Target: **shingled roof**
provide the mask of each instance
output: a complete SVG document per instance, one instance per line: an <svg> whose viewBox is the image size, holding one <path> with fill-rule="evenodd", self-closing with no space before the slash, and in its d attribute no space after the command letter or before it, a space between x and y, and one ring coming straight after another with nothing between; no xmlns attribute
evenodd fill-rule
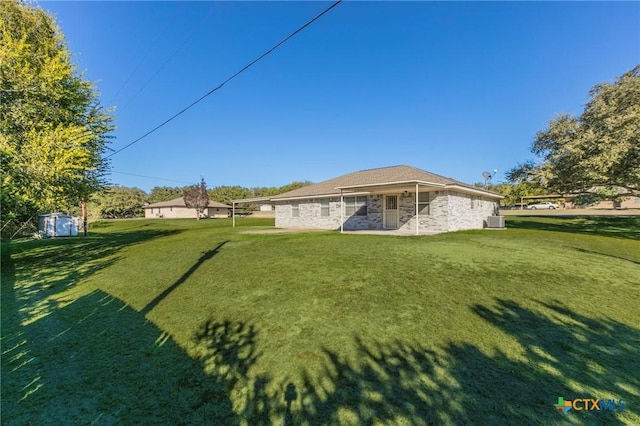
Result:
<svg viewBox="0 0 640 426"><path fill-rule="evenodd" d="M143 208L151 208L174 207L186 207L183 196L178 198L167 201L159 202L147 205ZM231 208L233 207L214 201L210 200L208 206L208 207L213 208Z"/></svg>
<svg viewBox="0 0 640 426"><path fill-rule="evenodd" d="M500 195L493 192L474 187L461 182L406 165L395 166L364 170L355 172L294 190L271 197L272 200L295 198L308 198L316 196L339 195L342 189L381 185L390 185L404 183L420 183L444 188L454 186L482 192L495 197Z"/></svg>

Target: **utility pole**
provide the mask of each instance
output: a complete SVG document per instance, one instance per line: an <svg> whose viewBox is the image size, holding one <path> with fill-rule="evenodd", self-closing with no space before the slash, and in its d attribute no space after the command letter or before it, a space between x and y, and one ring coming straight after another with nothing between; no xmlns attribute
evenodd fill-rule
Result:
<svg viewBox="0 0 640 426"><path fill-rule="evenodd" d="M87 206L86 201L83 197L81 204L82 214L82 222L83 234L86 238L87 234Z"/></svg>

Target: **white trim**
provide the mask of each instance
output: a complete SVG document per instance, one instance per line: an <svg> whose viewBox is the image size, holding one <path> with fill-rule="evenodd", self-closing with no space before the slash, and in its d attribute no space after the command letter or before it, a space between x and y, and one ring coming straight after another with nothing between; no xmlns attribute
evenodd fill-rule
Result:
<svg viewBox="0 0 640 426"><path fill-rule="evenodd" d="M335 198L342 195L342 191L339 193L328 194L318 195L309 195L296 197L278 198L272 198L271 200L275 202L280 201L304 200L320 199L325 198ZM362 196L369 195L369 192L364 192L350 192L346 194L349 196Z"/></svg>
<svg viewBox="0 0 640 426"><path fill-rule="evenodd" d="M369 187L388 186L394 185L409 184L419 184L431 186L441 187L445 187L447 184L442 184L416 180L408 180L406 181L398 181L379 183L369 184L353 185L338 187L335 188L338 189L363 188Z"/></svg>
<svg viewBox="0 0 640 426"><path fill-rule="evenodd" d="M340 192L340 232L343 233L344 231L344 199L343 194L341 189Z"/></svg>
<svg viewBox="0 0 640 426"><path fill-rule="evenodd" d="M479 189L470 188L462 186L456 185L449 185L445 188L448 189L452 189L457 190L461 192L465 192L469 193L478 194L489 197L493 197L498 199L502 199L506 197L499 194L495 194L490 192Z"/></svg>

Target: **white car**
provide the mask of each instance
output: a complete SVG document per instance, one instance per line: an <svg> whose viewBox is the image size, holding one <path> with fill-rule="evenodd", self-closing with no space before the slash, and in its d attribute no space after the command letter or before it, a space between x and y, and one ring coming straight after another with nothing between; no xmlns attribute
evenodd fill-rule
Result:
<svg viewBox="0 0 640 426"><path fill-rule="evenodd" d="M527 206L526 208L529 209L533 210L540 209L546 209L553 210L558 208L558 206L556 203L548 202L542 202L540 203L532 204Z"/></svg>

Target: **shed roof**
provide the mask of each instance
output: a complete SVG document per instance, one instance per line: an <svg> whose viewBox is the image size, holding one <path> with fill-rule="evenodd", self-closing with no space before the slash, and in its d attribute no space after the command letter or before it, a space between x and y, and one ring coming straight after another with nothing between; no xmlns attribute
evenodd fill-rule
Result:
<svg viewBox="0 0 640 426"><path fill-rule="evenodd" d="M151 204L143 207L145 208L150 208L173 207L186 207L183 196L178 198L167 201L164 201ZM213 207L214 208L233 208L225 204L210 200L208 206L209 208Z"/></svg>

